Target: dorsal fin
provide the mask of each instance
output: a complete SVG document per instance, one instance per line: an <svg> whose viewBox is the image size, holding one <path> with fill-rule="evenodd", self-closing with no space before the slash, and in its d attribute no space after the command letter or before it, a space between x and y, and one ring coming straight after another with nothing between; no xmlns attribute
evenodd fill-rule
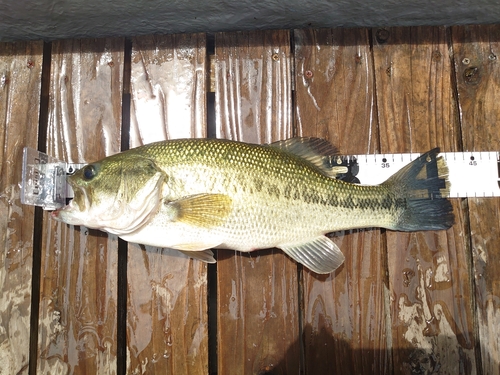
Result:
<svg viewBox="0 0 500 375"><path fill-rule="evenodd" d="M309 137L297 137L279 141L269 144L269 146L281 149L300 157L306 160L315 166L326 175L334 178L338 175L347 172L347 168L342 166L335 166L332 162L339 153L338 149L334 147L331 143L321 138Z"/></svg>

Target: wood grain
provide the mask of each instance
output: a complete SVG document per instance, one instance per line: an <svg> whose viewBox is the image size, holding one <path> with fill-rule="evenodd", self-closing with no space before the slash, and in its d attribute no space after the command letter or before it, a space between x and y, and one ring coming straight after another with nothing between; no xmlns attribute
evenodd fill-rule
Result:
<svg viewBox="0 0 500 375"><path fill-rule="evenodd" d="M45 214L42 244L42 276L41 283L38 373L111 374L116 373L116 344L117 238L99 231L65 225L51 220ZM91 162L120 150L123 60L124 39L99 39L95 40L73 40L54 42L52 48L47 153L69 162Z"/></svg>
<svg viewBox="0 0 500 375"><path fill-rule="evenodd" d="M128 259L128 297L127 340L128 351L127 374L208 374L207 265L201 261L189 259L177 251L129 244ZM206 137L206 131L206 39L204 34L180 35L138 37L133 39L131 85L131 118L130 145L134 147L155 141L175 138Z"/></svg>
<svg viewBox="0 0 500 375"><path fill-rule="evenodd" d="M268 373L299 374L299 346L298 285L296 264L278 250L259 251L248 254L241 254L219 249L217 271L218 295L218 374L259 374ZM255 143L264 143L287 138L292 135L290 35L288 31L251 31L253 32L220 33L215 36L215 84L217 137Z"/></svg>
<svg viewBox="0 0 500 375"><path fill-rule="evenodd" d="M455 67L464 150L476 151L500 151L500 109L499 105L500 79L500 26L473 26L455 27L451 28L454 54L453 59ZM473 263L473 273L475 284L476 307L480 345L482 370L483 374L500 374L500 252L500 199L496 198L468 199Z"/></svg>
<svg viewBox="0 0 500 375"><path fill-rule="evenodd" d="M467 213L460 200L452 200L456 221L455 225L447 231L405 233L387 232L388 261L394 367L406 374L416 370L451 374L476 372L476 365L473 305ZM453 69L448 45L449 37L446 27L420 27L412 28L373 29L375 72L379 113L381 152L422 152L439 145L443 151L457 151L460 145L460 133L457 108L453 90Z"/></svg>
<svg viewBox="0 0 500 375"><path fill-rule="evenodd" d="M299 135L315 136L328 139L344 153L374 153L378 151L378 129L375 102L373 68L367 29L324 29L314 30L295 30L295 78L296 100L295 110L297 131Z"/></svg>
<svg viewBox="0 0 500 375"><path fill-rule="evenodd" d="M21 180L22 158L23 146L37 148L41 78L43 54L43 43L39 42L28 43L20 42L15 44L7 43L0 43L0 143L2 147L0 151L0 238L1 242L0 261L0 374L27 374L29 357L32 272L34 216L34 207L21 205L19 184Z"/></svg>
<svg viewBox="0 0 500 375"><path fill-rule="evenodd" d="M439 145L443 151L500 150L498 94L500 90L500 26L491 26L294 30L292 55L289 31L256 31L217 34L213 71L207 72L206 37L202 34L138 37L133 39L131 86L130 148L161 139L207 136L207 77L212 73L216 100L216 136L261 143L297 135L328 138L342 153L421 152ZM218 374L413 374L500 374L500 271L500 198L452 200L457 223L448 231L404 234L374 229L346 231L331 236L347 257L344 265L333 275L318 276L292 261L280 251L271 249L247 254L218 250L217 277L217 370ZM0 374L28 374L29 360L38 355L36 373L116 374L118 357L117 329L127 329L126 374L208 374L207 266L170 250L128 245L127 327L117 327L117 239L102 232L54 223L46 214L41 222L34 223L33 208L19 203L20 160L23 146L37 147L43 43L0 43L0 234L3 250L0 254ZM53 41L51 64L47 152L69 162L92 161L120 150L124 48L124 39ZM38 353L29 353L31 304L33 242L42 241ZM35 225L43 226L41 239L32 238Z"/></svg>
<svg viewBox="0 0 500 375"><path fill-rule="evenodd" d="M307 374L361 373L384 374L391 371L391 355L387 332L390 328L385 319L388 312L388 298L385 273L386 263L385 247L379 230L353 230L334 234L334 240L346 256L345 264L333 274L326 276L319 276L305 269L303 275L304 305L303 310L305 369ZM296 113L297 133L306 136L325 137L347 154L374 152L378 150L378 133L375 100L374 80L368 30L321 29L317 30L295 30Z"/></svg>
<svg viewBox="0 0 500 375"><path fill-rule="evenodd" d="M289 31L281 31L222 33L216 34L216 60L215 64L217 133L218 137L238 140L253 143L269 143L275 140L280 140L292 136L291 107L291 91L290 48Z"/></svg>
<svg viewBox="0 0 500 375"><path fill-rule="evenodd" d="M206 113L207 71L208 65L205 54L206 39L204 34L188 34L186 35L152 36L133 39L132 66L132 87L133 93L131 109L131 148L158 140L191 137L206 137Z"/></svg>

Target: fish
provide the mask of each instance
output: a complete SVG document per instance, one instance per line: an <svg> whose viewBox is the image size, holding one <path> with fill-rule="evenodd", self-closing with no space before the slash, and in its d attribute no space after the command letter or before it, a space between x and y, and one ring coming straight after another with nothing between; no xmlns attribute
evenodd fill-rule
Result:
<svg viewBox="0 0 500 375"><path fill-rule="evenodd" d="M51 212L52 218L66 224L98 229L114 234L129 242L178 250L191 257L211 263L215 262L212 249L227 249L246 252L267 248L279 248L294 260L317 274L333 273L344 261L344 254L327 234L335 231L363 228L382 228L399 231L445 230L455 224L451 202L444 197L449 188L448 169L437 148L423 154L379 185L364 185L346 182L337 177L343 172L336 164L338 152L327 140L311 137L296 137L268 144L253 144L222 139L179 139L156 142L128 150L86 165L67 179L75 195L68 205Z"/></svg>

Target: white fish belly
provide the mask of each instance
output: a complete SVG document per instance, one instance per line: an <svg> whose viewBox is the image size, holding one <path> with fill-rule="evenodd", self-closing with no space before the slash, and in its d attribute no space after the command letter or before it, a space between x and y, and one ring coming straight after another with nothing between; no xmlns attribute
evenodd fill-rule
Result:
<svg viewBox="0 0 500 375"><path fill-rule="evenodd" d="M127 241L157 247L170 248L179 250L190 251L199 251L215 247L222 242L220 234L216 231L212 231L205 228L196 227L181 223L170 223L158 226L154 221L131 234L121 236L121 238Z"/></svg>

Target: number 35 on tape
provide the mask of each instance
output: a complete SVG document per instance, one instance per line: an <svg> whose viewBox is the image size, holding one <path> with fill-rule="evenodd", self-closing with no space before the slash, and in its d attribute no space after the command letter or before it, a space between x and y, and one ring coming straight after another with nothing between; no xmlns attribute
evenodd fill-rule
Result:
<svg viewBox="0 0 500 375"><path fill-rule="evenodd" d="M446 152L438 154L446 160L449 171L450 191L448 197L453 198L478 197L500 197L500 152ZM415 153L406 153L402 154L388 154L354 155L341 158L348 161L351 169L355 169L356 182L363 184L377 184L381 183L420 155Z"/></svg>

